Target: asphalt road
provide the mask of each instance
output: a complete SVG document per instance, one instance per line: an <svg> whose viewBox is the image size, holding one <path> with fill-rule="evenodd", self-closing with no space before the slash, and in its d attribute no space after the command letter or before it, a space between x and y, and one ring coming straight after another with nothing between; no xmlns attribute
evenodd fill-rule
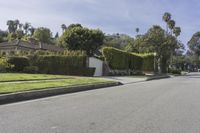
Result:
<svg viewBox="0 0 200 133"><path fill-rule="evenodd" d="M70 94L42 99L23 102L0 106L0 133L200 133L200 74L194 73L188 76L144 82L115 87Z"/></svg>

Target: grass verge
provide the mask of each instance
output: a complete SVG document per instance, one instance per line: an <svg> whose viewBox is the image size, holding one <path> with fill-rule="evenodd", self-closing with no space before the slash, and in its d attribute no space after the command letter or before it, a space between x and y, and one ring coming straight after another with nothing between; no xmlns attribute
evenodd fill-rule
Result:
<svg viewBox="0 0 200 133"><path fill-rule="evenodd" d="M0 73L0 82L4 82L15 81L26 81L37 80L41 80L56 79L60 79L69 78L73 78L69 76L58 75L54 75L42 74L31 74L15 73Z"/></svg>
<svg viewBox="0 0 200 133"><path fill-rule="evenodd" d="M73 86L86 85L97 84L106 83L110 83L114 81L109 81L98 78L94 78L80 77L75 77L73 78L66 79L54 80L43 80L35 82L1 82L0 85L0 94L3 94L12 93L25 91L36 90L45 89L49 88L66 87L66 89L69 87ZM33 79L34 78L30 75L22 74L23 75L17 74L18 76L23 77L28 77L30 78L25 78L25 80ZM49 79L52 75L49 78L49 75L35 75L35 79L37 76L37 79L42 77L43 78L47 76ZM12 78L7 77L7 79L9 79L13 81L13 76ZM14 79L16 80L15 76ZM55 78L54 76L53 78Z"/></svg>

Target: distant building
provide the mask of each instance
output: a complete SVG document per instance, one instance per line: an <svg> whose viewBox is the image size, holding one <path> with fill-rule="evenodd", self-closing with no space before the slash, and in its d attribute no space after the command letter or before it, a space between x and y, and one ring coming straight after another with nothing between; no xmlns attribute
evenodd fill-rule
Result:
<svg viewBox="0 0 200 133"><path fill-rule="evenodd" d="M34 44L36 43L26 41L16 40L17 41L7 42L0 43L0 53L6 53L6 54L11 52L24 51L31 51L42 50L46 51L59 52L63 52L64 50L63 48L53 45L42 43Z"/></svg>

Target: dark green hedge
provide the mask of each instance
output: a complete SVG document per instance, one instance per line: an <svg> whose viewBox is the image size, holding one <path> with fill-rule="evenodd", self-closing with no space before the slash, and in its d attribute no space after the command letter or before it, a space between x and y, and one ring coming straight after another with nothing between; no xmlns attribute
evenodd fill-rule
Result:
<svg viewBox="0 0 200 133"><path fill-rule="evenodd" d="M55 74L75 75L88 76L92 76L94 73L94 69L92 68L87 68L86 63L87 57L85 56L69 56L51 55L40 55L42 56L38 56L36 59L34 66L37 66L40 73Z"/></svg>
<svg viewBox="0 0 200 133"><path fill-rule="evenodd" d="M20 72L21 72L25 69L24 68L30 65L29 59L26 57L22 57L14 56L12 57L8 57L8 59L7 59L9 64L13 65L13 67L9 69L9 71Z"/></svg>
<svg viewBox="0 0 200 133"><path fill-rule="evenodd" d="M140 54L130 53L114 48L110 47L106 47L104 48L103 49L103 54L105 59L108 63L111 69L116 70L128 70L145 71L153 71L154 69L154 56L151 54Z"/></svg>
<svg viewBox="0 0 200 133"><path fill-rule="evenodd" d="M152 54L148 54L141 56L143 57L143 61L142 70L145 71L150 72L154 71L154 55Z"/></svg>
<svg viewBox="0 0 200 133"><path fill-rule="evenodd" d="M130 56L129 54L125 52L114 48L108 47L107 47L103 49L103 54L105 58L105 60L110 64L108 65L112 68L110 69L115 69L122 70L129 69L129 64Z"/></svg>
<svg viewBox="0 0 200 133"><path fill-rule="evenodd" d="M83 55L39 55L35 55L37 56L19 57L21 56L15 57L9 57L7 62L14 66L13 68L8 71L18 72L33 73L55 74L68 75L87 76L93 76L94 72L95 72L95 68L87 68L87 56Z"/></svg>

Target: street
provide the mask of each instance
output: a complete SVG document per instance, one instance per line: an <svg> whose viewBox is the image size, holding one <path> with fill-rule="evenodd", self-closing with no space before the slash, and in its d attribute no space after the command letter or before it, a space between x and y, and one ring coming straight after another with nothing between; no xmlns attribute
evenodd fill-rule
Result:
<svg viewBox="0 0 200 133"><path fill-rule="evenodd" d="M46 98L28 101L10 104L0 106L0 133L200 133L200 74L196 73L192 73L186 76L175 77L168 79L157 80L137 83L123 85L123 86L114 87L82 92Z"/></svg>

